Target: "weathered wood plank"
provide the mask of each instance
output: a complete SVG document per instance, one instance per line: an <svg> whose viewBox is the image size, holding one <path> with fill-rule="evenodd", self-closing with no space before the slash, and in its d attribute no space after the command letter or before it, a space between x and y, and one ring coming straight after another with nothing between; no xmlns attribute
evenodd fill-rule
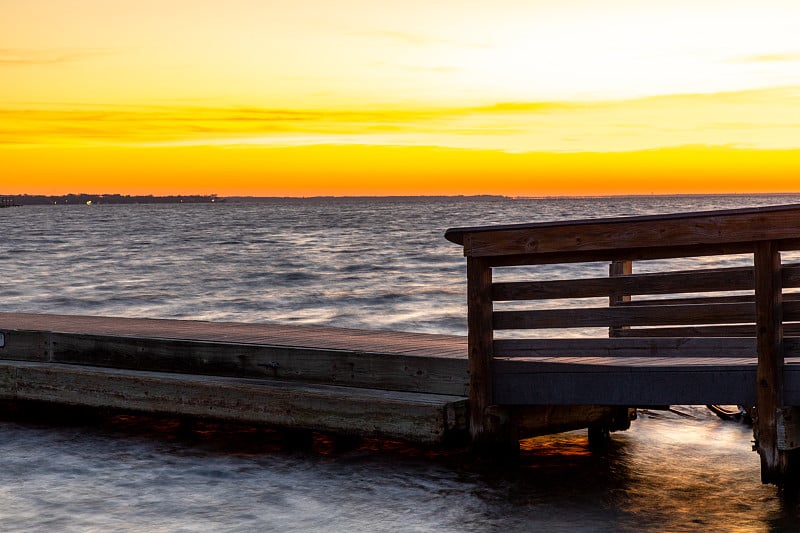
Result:
<svg viewBox="0 0 800 533"><path fill-rule="evenodd" d="M763 483L783 483L788 472L789 462L788 454L778 448L777 433L777 411L784 406L783 389L783 369L784 365L782 317L781 259L779 250L773 242L756 243L754 252L758 366L757 377L757 415L754 427L756 446L761 458L761 475Z"/></svg>
<svg viewBox="0 0 800 533"><path fill-rule="evenodd" d="M796 228L800 226L800 207L791 205L731 210L594 220L581 220L562 222L451 229L446 232L445 237L464 246L465 255L475 257L547 253L671 247L738 243L797 238Z"/></svg>
<svg viewBox="0 0 800 533"><path fill-rule="evenodd" d="M618 326L637 326L751 323L755 321L755 306L750 303L729 303L708 305L657 305L634 307L554 309L523 311L496 311L493 315L493 325L496 330L518 329L571 328Z"/></svg>
<svg viewBox="0 0 800 533"><path fill-rule="evenodd" d="M562 372L532 373L511 372L502 361L497 361L495 378L496 398L499 403L515 405L519 404L542 405L553 404L639 406L682 404L732 404L753 405L756 398L756 388L755 383L756 365L726 368L702 367L679 369L672 367L656 368L652 367L608 369L596 372L576 372L566 369Z"/></svg>
<svg viewBox="0 0 800 533"><path fill-rule="evenodd" d="M753 367L757 366L757 360L754 356L740 357L700 357L685 355L677 358L671 357L651 356L632 356L618 357L614 356L554 357L523 356L496 358L495 364L501 365L505 372L530 373L566 372L587 373L617 372L621 370L629 370L646 367L651 368L655 373L663 370L700 369L712 370L717 369L728 369L742 366Z"/></svg>
<svg viewBox="0 0 800 533"><path fill-rule="evenodd" d="M214 418L251 423L260 423L291 428L309 429L406 439L418 442L440 442L453 432L466 430L466 398L460 397L321 385L302 385L287 382L97 368L63 364L4 361L0 363L0 398L6 399L47 401L65 404Z"/></svg>
<svg viewBox="0 0 800 533"><path fill-rule="evenodd" d="M304 326L258 323L208 322L204 321L107 317L17 313L0 313L0 330L22 330L140 338L152 338L300 347L337 350L401 353L419 348L436 349L438 356L464 358L466 353L467 337L447 335L339 328L323 326Z"/></svg>
<svg viewBox="0 0 800 533"><path fill-rule="evenodd" d="M50 360L51 352L50 337L47 332L35 331L4 330L0 329L4 334L5 343L0 349L0 359L39 361L44 362Z"/></svg>
<svg viewBox="0 0 800 533"><path fill-rule="evenodd" d="M721 245L703 245L629 249L613 249L597 251L583 251L517 254L485 257L492 267L507 267L529 265L534 265L602 262L630 260L634 261L702 257L747 254L752 253L752 243L734 243ZM800 249L800 239L784 241L786 249Z"/></svg>
<svg viewBox="0 0 800 533"><path fill-rule="evenodd" d="M672 358L687 357L756 358L756 338L719 338L699 337L669 338L654 337L656 338L587 338L565 339L499 339L494 341L494 357L657 357ZM787 339L787 348L800 351L800 339Z"/></svg>
<svg viewBox="0 0 800 533"><path fill-rule="evenodd" d="M662 337L750 337L755 338L756 332L756 328L755 324L749 324L747 325L713 326L689 326L667 327L645 327L631 328L623 332L618 336L629 338Z"/></svg>
<svg viewBox="0 0 800 533"><path fill-rule="evenodd" d="M600 297L607 297L614 294L627 295L645 295L744 290L753 290L753 268L722 268L721 269L638 274L617 274L607 278L595 278L568 280L555 280L528 282L502 282L493 284L492 297L493 301L508 301Z"/></svg>
<svg viewBox="0 0 800 533"><path fill-rule="evenodd" d="M645 299L639 299L622 304L629 306L664 305L714 304L717 303L740 303L747 302L754 303L755 299L753 294L745 294L741 295L705 296L674 298L667 298L655 299L651 298ZM784 293L783 303L794 302L800 300L800 293ZM790 313L795 312L790 309Z"/></svg>
<svg viewBox="0 0 800 533"><path fill-rule="evenodd" d="M657 327L648 328L644 327L636 328L632 328L624 331L618 336L627 337L751 337L755 338L756 334L756 327L753 323L752 325L729 326L702 326L668 327L661 328ZM784 322L784 335L793 337L800 336L800 324L796 323L788 323Z"/></svg>
<svg viewBox="0 0 800 533"><path fill-rule="evenodd" d="M335 350L214 342L17 331L7 331L7 345L0 350L0 359L43 361L130 369L254 378L279 379L403 391L424 392L438 394L466 395L468 390L467 358L437 357L434 349L428 357L407 354Z"/></svg>

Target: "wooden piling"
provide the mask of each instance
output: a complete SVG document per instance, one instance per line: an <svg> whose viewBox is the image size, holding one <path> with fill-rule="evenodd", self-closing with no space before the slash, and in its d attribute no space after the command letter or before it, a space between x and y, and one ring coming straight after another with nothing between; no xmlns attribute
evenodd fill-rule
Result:
<svg viewBox="0 0 800 533"><path fill-rule="evenodd" d="M757 372L757 420L754 428L757 450L761 459L761 477L763 483L783 484L787 475L789 462L788 452L778 448L778 412L783 406L783 392L784 388L783 369L784 365L782 307L781 264L780 252L774 241L756 243L754 253L756 318L758 367Z"/></svg>
<svg viewBox="0 0 800 533"><path fill-rule="evenodd" d="M489 450L496 447L498 436L498 426L502 425L506 418L499 412L492 412L491 407L493 403L492 365L493 361L492 350L493 335L491 290L492 284L492 274L490 265L486 259L467 257L467 273L468 343L470 386L469 392L470 410L470 430L473 446L477 449Z"/></svg>

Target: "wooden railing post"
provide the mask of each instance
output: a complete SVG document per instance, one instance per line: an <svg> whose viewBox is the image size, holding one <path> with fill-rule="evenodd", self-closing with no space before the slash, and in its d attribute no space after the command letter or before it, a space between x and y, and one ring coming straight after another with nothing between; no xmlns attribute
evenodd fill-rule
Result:
<svg viewBox="0 0 800 533"><path fill-rule="evenodd" d="M467 257L467 294L468 316L468 348L470 383L469 395L470 405L470 430L473 443L479 446L486 437L485 410L493 403L492 364L492 344L493 338L491 293L492 275L491 268L486 260L482 258Z"/></svg>
<svg viewBox="0 0 800 533"><path fill-rule="evenodd" d="M632 274L632 261L628 260L617 260L611 262L609 266L609 276L612 277ZM609 297L609 306L613 307L624 302L629 302L631 299L630 295L616 294L611 294ZM609 337L616 337L620 336L620 330L629 329L629 326L609 326Z"/></svg>
<svg viewBox="0 0 800 533"><path fill-rule="evenodd" d="M518 442L511 433L513 425L506 411L494 407L493 376L493 329L492 316L493 308L491 291L492 287L492 272L488 260L484 258L467 257L468 345L470 384L469 396L470 410L470 429L473 447L480 451L494 453L501 452L507 454L509 447L518 451Z"/></svg>
<svg viewBox="0 0 800 533"><path fill-rule="evenodd" d="M783 406L783 368L784 364L783 343L781 267L780 253L775 241L756 242L754 253L758 370L757 368L757 422L754 428L757 450L760 455L762 483L784 484L788 472L789 460L788 452L778 448L778 412Z"/></svg>

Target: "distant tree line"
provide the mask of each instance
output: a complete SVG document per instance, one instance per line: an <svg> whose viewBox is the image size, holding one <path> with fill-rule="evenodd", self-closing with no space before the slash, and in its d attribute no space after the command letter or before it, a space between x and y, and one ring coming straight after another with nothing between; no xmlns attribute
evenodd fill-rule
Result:
<svg viewBox="0 0 800 533"><path fill-rule="evenodd" d="M211 203L225 201L216 195L176 195L164 196L142 195L100 194L37 195L36 195L6 195L2 197L7 204L20 205L42 205L99 204L150 204L189 203Z"/></svg>

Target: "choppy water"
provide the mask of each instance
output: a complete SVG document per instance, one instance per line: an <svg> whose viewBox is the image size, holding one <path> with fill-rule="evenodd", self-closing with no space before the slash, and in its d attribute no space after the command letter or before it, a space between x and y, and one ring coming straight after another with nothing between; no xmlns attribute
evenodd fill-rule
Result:
<svg viewBox="0 0 800 533"><path fill-rule="evenodd" d="M759 481L759 462L747 427L716 419L700 407L681 407L694 418L645 412L628 432L614 434L611 448L603 454L589 453L583 432L528 440L520 469L497 472L461 453L411 450L389 443L374 442L352 451L337 451L285 452L275 444L275 435L212 428L194 432L191 439L173 428L141 427L123 418L92 425L39 424L11 419L0 421L0 531L489 531L779 531L800 529L800 510ZM459 248L441 237L446 227L680 211L799 202L800 197L775 197L701 197L518 200L498 199L391 199L279 200L250 204L21 207L0 210L0 302L4 311L15 311L311 324L462 334L466 331L464 261Z"/></svg>

